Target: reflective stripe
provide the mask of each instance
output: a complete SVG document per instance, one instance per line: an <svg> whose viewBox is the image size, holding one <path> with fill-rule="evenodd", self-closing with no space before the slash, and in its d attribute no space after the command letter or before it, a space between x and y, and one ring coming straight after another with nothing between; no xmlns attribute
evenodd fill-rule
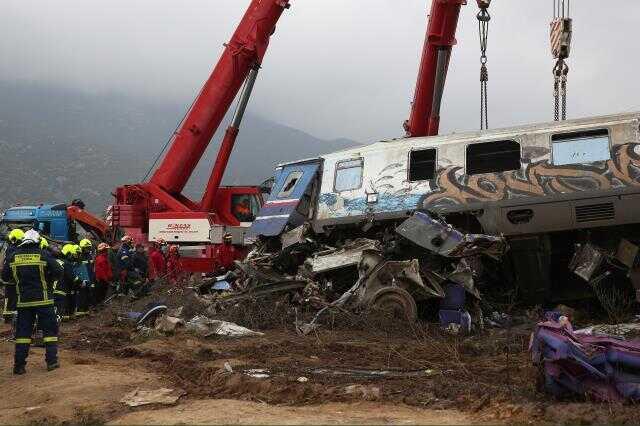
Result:
<svg viewBox="0 0 640 426"><path fill-rule="evenodd" d="M51 300L47 300L45 301L24 302L18 302L17 305L18 308L39 307L42 306L46 306L53 305L55 301Z"/></svg>
<svg viewBox="0 0 640 426"><path fill-rule="evenodd" d="M58 337L44 337L43 340L44 343L51 343L58 342Z"/></svg>
<svg viewBox="0 0 640 426"><path fill-rule="evenodd" d="M31 338L16 338L15 341L16 344L31 344Z"/></svg>

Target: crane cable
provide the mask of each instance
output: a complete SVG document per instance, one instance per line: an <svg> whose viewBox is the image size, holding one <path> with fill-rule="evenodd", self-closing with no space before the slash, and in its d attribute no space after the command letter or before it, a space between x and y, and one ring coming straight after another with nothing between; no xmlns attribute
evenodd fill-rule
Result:
<svg viewBox="0 0 640 426"><path fill-rule="evenodd" d="M552 54L556 61L553 69L554 83L554 117L555 121L566 120L567 116L567 84L569 68L565 60L569 58L572 34L572 21L570 17L570 0L554 0L553 3L554 8L550 34Z"/></svg>
<svg viewBox="0 0 640 426"><path fill-rule="evenodd" d="M487 90L488 80L487 57L486 53L488 45L489 24L491 19L488 9L490 5L491 0L476 0L481 11L477 14L479 33L481 54L480 59L481 66L480 69L480 90L481 94L480 101L480 130L488 129L488 88Z"/></svg>

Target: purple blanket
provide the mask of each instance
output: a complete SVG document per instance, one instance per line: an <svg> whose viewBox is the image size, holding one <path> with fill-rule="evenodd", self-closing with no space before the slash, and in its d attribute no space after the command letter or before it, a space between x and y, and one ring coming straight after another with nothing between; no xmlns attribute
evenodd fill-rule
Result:
<svg viewBox="0 0 640 426"><path fill-rule="evenodd" d="M534 363L542 368L546 390L559 397L575 394L583 395L596 400L609 402L627 400L640 401L640 341L626 341L604 336L592 336L573 333L570 328L552 320L538 324L532 336L529 349Z"/></svg>

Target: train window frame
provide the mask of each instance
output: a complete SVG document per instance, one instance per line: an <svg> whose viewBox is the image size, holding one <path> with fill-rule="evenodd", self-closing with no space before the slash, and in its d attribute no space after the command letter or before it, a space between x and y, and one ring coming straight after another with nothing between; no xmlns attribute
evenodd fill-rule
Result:
<svg viewBox="0 0 640 426"><path fill-rule="evenodd" d="M290 197L295 190L304 174L304 172L299 170L291 170L285 179L281 188L276 197L276 198L280 199L284 199ZM289 184L290 186L292 179L296 179L294 185L285 190Z"/></svg>
<svg viewBox="0 0 640 426"><path fill-rule="evenodd" d="M421 182L433 180L436 178L437 174L439 153L437 147L427 147L423 148L414 148L410 150L407 155L408 156L407 161L408 166L407 169L407 181L412 182ZM434 156L432 177L427 179L411 179L412 163L412 154L415 152L419 152L422 151L433 151L435 152Z"/></svg>
<svg viewBox="0 0 640 426"><path fill-rule="evenodd" d="M353 158L342 160L337 161L334 170L333 188L334 192L339 193L357 190L362 188L363 181L364 177L364 157L359 157L357 158ZM360 176L359 181L357 186L351 188L338 189L337 185L338 181L338 175L340 170L347 170L353 168L360 168ZM360 165L350 166L345 166L345 164L354 163L355 165L356 161Z"/></svg>
<svg viewBox="0 0 640 426"><path fill-rule="evenodd" d="M598 162L607 161L611 160L612 137L612 133L610 127L597 127L599 128L586 129L582 130L552 133L550 137L551 164L555 166L567 166L583 164L590 164ZM607 149L608 157L604 158L587 161L573 161L569 162L565 161L558 163L558 153L556 151L555 147L565 143L576 143L582 140L584 141L590 139L596 140L597 139L606 136L607 140Z"/></svg>
<svg viewBox="0 0 640 426"><path fill-rule="evenodd" d="M520 141L516 138L509 138L507 139L501 139L486 141L471 143L467 144L465 148L465 174L469 176L474 175L489 174L509 172L514 171L518 171L522 169L522 145ZM506 142L511 142L517 144L518 148L518 168L499 168L494 170L480 171L476 171L475 169L471 169L473 173L470 170L469 164L470 162L470 157L469 152L470 148L479 146L484 145L498 143L503 143Z"/></svg>

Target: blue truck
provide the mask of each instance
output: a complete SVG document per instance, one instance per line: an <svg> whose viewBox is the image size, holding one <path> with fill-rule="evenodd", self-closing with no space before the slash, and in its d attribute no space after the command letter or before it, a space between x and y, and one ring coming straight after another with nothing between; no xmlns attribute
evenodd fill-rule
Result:
<svg viewBox="0 0 640 426"><path fill-rule="evenodd" d="M44 236L53 241L60 242L78 241L78 236L76 226L78 224L96 239L104 241L108 239L109 227L105 222L84 210L84 204L79 201L74 200L71 205L63 204L42 204L34 206L15 206L6 210L0 219L0 238L4 239L11 230L17 228L25 229L32 228L37 230Z"/></svg>

